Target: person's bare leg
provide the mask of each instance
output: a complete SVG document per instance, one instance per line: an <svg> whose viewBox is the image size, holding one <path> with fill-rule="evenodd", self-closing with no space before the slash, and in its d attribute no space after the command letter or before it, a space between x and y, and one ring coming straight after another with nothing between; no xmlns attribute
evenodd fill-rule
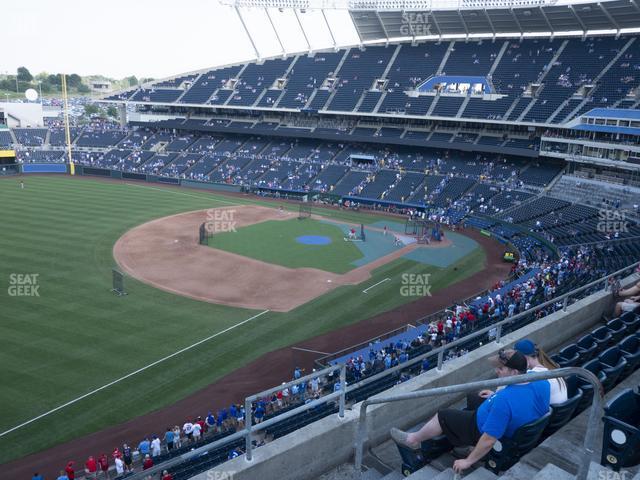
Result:
<svg viewBox="0 0 640 480"><path fill-rule="evenodd" d="M622 297L627 297L636 295L640 294L640 282L637 283L631 287L619 291L619 296Z"/></svg>
<svg viewBox="0 0 640 480"><path fill-rule="evenodd" d="M622 302L617 302L614 311L614 315L615 317L619 317L620 316L622 312L622 307L621 309Z"/></svg>
<svg viewBox="0 0 640 480"><path fill-rule="evenodd" d="M408 433L407 440L411 443L420 443L423 441L431 439L440 435L442 435L443 432L438 419L438 415L436 413L418 432L412 432Z"/></svg>

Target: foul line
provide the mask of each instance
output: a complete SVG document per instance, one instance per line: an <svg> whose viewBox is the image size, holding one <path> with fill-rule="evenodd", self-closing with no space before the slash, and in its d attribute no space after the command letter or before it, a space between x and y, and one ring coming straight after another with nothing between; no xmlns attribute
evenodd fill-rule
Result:
<svg viewBox="0 0 640 480"><path fill-rule="evenodd" d="M77 402L96 393L122 381L169 359L229 331L234 329L269 312L269 309L262 312L210 336L154 362L107 384L87 393L53 409L12 428L4 432L0 433L0 437L4 436L27 425L53 413Z"/></svg>
<svg viewBox="0 0 640 480"><path fill-rule="evenodd" d="M362 293L366 294L368 290L369 290L385 282L390 280L390 278L386 278L381 281L373 285L362 291Z"/></svg>
<svg viewBox="0 0 640 480"><path fill-rule="evenodd" d="M292 347L293 350L297 350L306 352L311 353L326 355L330 355L330 353L326 352L317 351L317 350L308 349L300 347Z"/></svg>

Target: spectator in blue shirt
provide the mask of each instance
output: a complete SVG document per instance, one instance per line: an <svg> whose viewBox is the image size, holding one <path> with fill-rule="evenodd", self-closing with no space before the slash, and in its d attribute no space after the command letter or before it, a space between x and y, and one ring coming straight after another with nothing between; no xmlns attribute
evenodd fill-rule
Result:
<svg viewBox="0 0 640 480"><path fill-rule="evenodd" d="M168 452L172 450L174 445L174 436L175 436L173 431L171 428L167 428L164 438L167 448Z"/></svg>
<svg viewBox="0 0 640 480"><path fill-rule="evenodd" d="M486 390L480 391L480 396L485 399L476 411L470 410L442 409L417 432L408 433L394 428L390 431L392 438L399 444L409 448L416 449L420 447L421 442L443 434L455 446L475 446L469 455L464 459L456 460L453 466L455 472L459 474L484 457L491 449L497 440L503 437L511 437L519 427L536 420L545 415L549 410L550 387L548 381L538 381L528 383L512 385L499 389L496 393ZM502 377L525 374L527 370L527 361L523 354L513 350L505 351L501 350L498 356L489 359L496 367L497 376Z"/></svg>
<svg viewBox="0 0 640 480"><path fill-rule="evenodd" d="M141 441L138 447L141 457L145 457L150 451L150 442L148 438L146 438L142 441Z"/></svg>

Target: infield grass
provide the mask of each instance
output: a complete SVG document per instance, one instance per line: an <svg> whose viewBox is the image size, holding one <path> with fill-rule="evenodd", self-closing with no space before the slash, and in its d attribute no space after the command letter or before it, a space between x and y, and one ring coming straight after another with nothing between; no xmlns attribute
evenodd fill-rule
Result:
<svg viewBox="0 0 640 480"><path fill-rule="evenodd" d="M25 178L26 189L20 191L17 178L0 178L0 341L0 433L259 313L255 311L215 305L176 296L126 278L128 296L119 298L110 293L113 243L127 230L146 221L176 213L235 204L274 205L251 198L226 197L205 192L59 176ZM484 267L484 252L479 248L446 270L401 259L374 270L372 279L360 285L340 287L289 313L270 313L58 411L12 433L0 437L0 464L127 420L171 404L270 351L325 333L415 300L399 295L401 273L431 273L432 292L470 276ZM37 274L38 296L9 296L12 274ZM366 224L381 220L380 216L326 210L326 217ZM385 278L391 278L365 295L361 290ZM282 372L283 381L289 379L291 372ZM216 405L212 405L202 405L202 412ZM122 439L136 444L140 439Z"/></svg>
<svg viewBox="0 0 640 480"><path fill-rule="evenodd" d="M344 241L345 231L337 226L311 219L299 220L295 218L282 221L273 220L259 223L240 228L235 232L229 232L216 234L209 238L209 246L266 262L292 268L312 268L340 274L356 268L353 262L363 257L362 253L353 242ZM324 236L332 241L325 245L313 245L303 244L297 241L297 237L307 235Z"/></svg>

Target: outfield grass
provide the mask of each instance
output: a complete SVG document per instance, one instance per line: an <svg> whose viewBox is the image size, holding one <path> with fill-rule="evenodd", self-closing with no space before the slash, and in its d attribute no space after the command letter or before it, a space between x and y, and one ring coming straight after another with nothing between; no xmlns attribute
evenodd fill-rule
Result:
<svg viewBox="0 0 640 480"><path fill-rule="evenodd" d="M344 242L345 231L337 226L310 219L302 221L296 219L282 221L272 220L243 227L234 232L219 233L209 238L209 246L266 262L292 268L314 268L339 274L345 273L355 268L353 262L363 257L360 251L353 242ZM331 244L321 245L308 245L299 243L295 238L306 235L315 235L327 237L331 240Z"/></svg>
<svg viewBox="0 0 640 480"><path fill-rule="evenodd" d="M112 244L127 230L149 220L181 212L233 204L267 204L251 198L232 198L197 191L59 177L26 177L26 188L20 191L17 178L0 179L0 336L2 343L0 350L0 433L8 429L246 319L260 312L208 304L169 294L128 278L126 284L129 295L120 299L111 293ZM399 296L400 273L431 273L432 292L458 281L484 268L484 252L476 250L456 264L457 270L436 268L401 259L377 269L370 281L359 286L343 286L289 313L268 313L253 321L114 385L5 436L0 437L0 464L171 404L263 354L358 321L415 299ZM9 297L10 274L38 274L39 297ZM359 223L373 223L382 217L341 211L327 211L327 217ZM387 277L392 278L364 296L361 289ZM284 381L291 372L283 372Z"/></svg>

